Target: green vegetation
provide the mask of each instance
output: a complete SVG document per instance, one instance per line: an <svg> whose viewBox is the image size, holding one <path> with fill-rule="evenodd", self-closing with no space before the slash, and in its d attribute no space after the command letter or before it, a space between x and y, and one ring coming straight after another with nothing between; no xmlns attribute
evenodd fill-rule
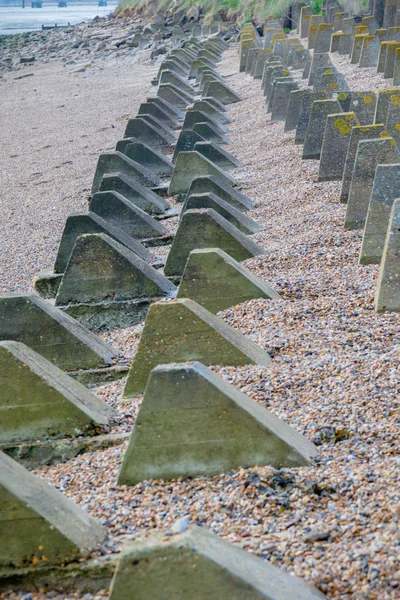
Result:
<svg viewBox="0 0 400 600"><path fill-rule="evenodd" d="M242 23L249 19L256 19L261 23L267 15L281 16L293 0L186 0L176 3L171 0L121 0L117 13L127 9L134 9L154 14L158 10L166 10L169 8L197 7L201 8L206 20L218 12L224 17L228 19L238 17ZM316 3L323 0L313 0Z"/></svg>

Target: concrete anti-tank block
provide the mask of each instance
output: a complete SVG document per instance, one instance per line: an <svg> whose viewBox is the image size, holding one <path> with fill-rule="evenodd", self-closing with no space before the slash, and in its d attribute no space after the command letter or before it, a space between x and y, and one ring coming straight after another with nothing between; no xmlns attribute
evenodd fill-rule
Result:
<svg viewBox="0 0 400 600"><path fill-rule="evenodd" d="M256 244L223 217L211 209L187 210L182 217L165 265L164 271L167 276L181 276L191 249L217 247L225 251L239 262L264 253L264 249Z"/></svg>
<svg viewBox="0 0 400 600"><path fill-rule="evenodd" d="M106 533L102 526L88 514L67 498L5 454L0 451L0 538L8 542L0 544L0 568L7 570L30 566L36 570L51 565L68 563L86 555L104 541Z"/></svg>
<svg viewBox="0 0 400 600"><path fill-rule="evenodd" d="M182 533L173 535L168 532L160 532L153 534L146 539L127 544L120 559L111 588L110 600L162 600L175 598L199 600L286 600L320 600L325 597L319 590L282 570L207 531L195 526L191 526Z"/></svg>
<svg viewBox="0 0 400 600"><path fill-rule="evenodd" d="M218 474L235 468L259 465L268 465L277 468L307 465L316 454L315 446L295 430L199 362L188 364L178 364L160 365L151 372L119 474L118 484L133 485L147 479L175 479L179 477L192 477Z"/></svg>
<svg viewBox="0 0 400 600"><path fill-rule="evenodd" d="M2 341L0 347L0 443L7 444L51 438L72 437L78 436L98 425L108 425L114 412L104 401L94 395L85 387L30 348L20 342L10 341Z"/></svg>
<svg viewBox="0 0 400 600"><path fill-rule="evenodd" d="M169 302L157 302L151 305L147 315L142 335L130 369L124 392L124 397L135 396L144 392L150 372L158 365L176 362L189 362L197 360L207 365L220 364L230 366L253 364L268 365L271 361L270 356L262 349L214 315L195 302L189 299L180 299Z"/></svg>

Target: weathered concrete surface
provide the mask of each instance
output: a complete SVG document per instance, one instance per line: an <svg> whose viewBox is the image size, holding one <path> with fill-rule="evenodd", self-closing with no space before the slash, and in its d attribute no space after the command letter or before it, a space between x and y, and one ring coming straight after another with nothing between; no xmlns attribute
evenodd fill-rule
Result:
<svg viewBox="0 0 400 600"><path fill-rule="evenodd" d="M290 92L297 89L297 83L289 78L287 78L287 81L283 81L277 80L274 86L273 99L271 107L271 123L277 123L275 122L285 121L289 100Z"/></svg>
<svg viewBox="0 0 400 600"><path fill-rule="evenodd" d="M376 171L369 203L359 260L359 264L378 264L381 262L392 206L395 199L400 198L400 164L378 165Z"/></svg>
<svg viewBox="0 0 400 600"><path fill-rule="evenodd" d="M127 200L132 202L144 211L150 214L162 214L170 208L169 204L161 197L148 188L138 183L133 181L122 173L111 173L103 176L98 192L109 191L116 191L126 198Z"/></svg>
<svg viewBox="0 0 400 600"><path fill-rule="evenodd" d="M150 254L146 248L136 239L113 225L95 213L90 212L87 214L72 214L67 218L61 239L54 267L55 273L63 273L65 269L77 238L81 235L92 233L103 233L113 238L130 249L143 259L149 261L150 259Z"/></svg>
<svg viewBox="0 0 400 600"><path fill-rule="evenodd" d="M289 95L288 103L286 112L284 132L294 131L297 127L301 105L305 90L302 89L298 90L292 90Z"/></svg>
<svg viewBox="0 0 400 600"><path fill-rule="evenodd" d="M194 144L193 150L198 152L204 156L209 160L224 170L228 170L243 166L242 162L235 158L235 156L225 150L217 144L211 141L199 141Z"/></svg>
<svg viewBox="0 0 400 600"><path fill-rule="evenodd" d="M351 131L353 127L359 125L358 120L354 112L331 114L327 116L325 129L321 151L318 177L318 181L323 181L342 180L350 138Z"/></svg>
<svg viewBox="0 0 400 600"><path fill-rule="evenodd" d="M228 86L218 81L211 81L205 86L203 93L203 97L210 96L220 101L225 105L235 103L241 101L241 98Z"/></svg>
<svg viewBox="0 0 400 600"><path fill-rule="evenodd" d="M316 453L315 446L295 430L198 362L189 364L158 365L150 374L144 396L121 468L118 479L118 484L133 485L147 479L175 479L179 477L192 477L218 474L235 468L259 465L269 465L277 468L307 465Z"/></svg>
<svg viewBox="0 0 400 600"><path fill-rule="evenodd" d="M184 213L181 220L165 265L164 271L167 276L178 276L182 275L187 259L191 250L201 248L213 248L217 247L225 251L235 259L241 261L264 253L264 249L256 244L220 215L212 209L203 209L199 210L189 210Z"/></svg>
<svg viewBox="0 0 400 600"><path fill-rule="evenodd" d="M233 187L216 176L201 176L194 179L193 180L187 194L189 196L196 193L202 193L211 192L218 196L241 211L245 211L251 208L253 204L253 201Z"/></svg>
<svg viewBox="0 0 400 600"><path fill-rule="evenodd" d="M216 176L226 184L233 185L235 182L234 178L229 175L198 152L196 151L190 151L188 152L180 152L177 157L173 174L168 191L169 195L180 194L186 194L190 187L192 182L196 177L203 176L212 175Z"/></svg>
<svg viewBox="0 0 400 600"><path fill-rule="evenodd" d="M164 129L158 128L154 125L144 118L144 114L129 120L124 134L124 138L136 138L151 147L163 147L171 145L175 139L170 137Z"/></svg>
<svg viewBox="0 0 400 600"><path fill-rule="evenodd" d="M183 533L170 536L163 532L157 533L144 540L133 542L126 546L120 560L111 588L110 600L163 600L167 598L205 600L316 600L325 596L314 587L243 550L196 526L192 526Z"/></svg>
<svg viewBox="0 0 400 600"><path fill-rule="evenodd" d="M375 310L378 312L400 312L400 271L399 267L400 263L400 200L396 199L393 203L386 236L375 295Z"/></svg>
<svg viewBox="0 0 400 600"><path fill-rule="evenodd" d="M190 252L179 287L177 297L193 299L214 314L220 311L245 301L258 298L280 299L280 295L265 282L255 276L225 252L218 248L208 248L204 249L197 249Z"/></svg>
<svg viewBox="0 0 400 600"><path fill-rule="evenodd" d="M295 139L295 144L303 144L305 139L308 125L310 117L312 106L314 101L323 100L327 98L328 94L325 92L314 92L306 90L302 98L298 119L296 130Z"/></svg>
<svg viewBox="0 0 400 600"><path fill-rule="evenodd" d="M305 137L302 158L305 159L320 159L326 122L328 115L339 113L341 111L341 107L339 101L334 99L315 100L312 106L309 120Z"/></svg>
<svg viewBox="0 0 400 600"><path fill-rule="evenodd" d="M215 126L208 122L200 122L193 125L193 131L199 134L206 140L210 140L214 141L219 144L230 144L229 138L220 132L219 128L215 127Z"/></svg>
<svg viewBox="0 0 400 600"><path fill-rule="evenodd" d="M174 291L175 287L168 279L133 252L105 234L88 234L77 238L56 297L56 305L61 306L72 304L106 302L119 302L136 299L158 297L168 295Z"/></svg>
<svg viewBox="0 0 400 600"><path fill-rule="evenodd" d="M376 139L380 139L389 137L383 124L375 124L377 125L361 126L353 126L351 131L349 144L347 152L341 187L340 198L340 203L347 203L348 196L350 188L354 166L357 151L359 142L363 140Z"/></svg>
<svg viewBox="0 0 400 600"><path fill-rule="evenodd" d="M175 162L180 152L186 152L193 151L196 143L199 142L206 141L205 138L198 133L192 130L188 130L182 129L175 146L173 157L173 161Z"/></svg>
<svg viewBox="0 0 400 600"><path fill-rule="evenodd" d="M271 361L270 356L262 349L214 315L195 302L189 299L179 299L171 302L159 302L152 304L148 312L140 342L132 363L124 392L124 397L135 396L142 393L145 389L150 372L158 365L176 362L189 362L197 360L207 365L221 364L233 366L251 364L268 365Z"/></svg>
<svg viewBox="0 0 400 600"><path fill-rule="evenodd" d="M227 202L223 200L218 196L212 193L207 192L202 194L193 194L187 197L182 208L181 218L187 210L196 209L212 209L219 214L236 227L242 232L249 235L253 234L260 229L260 225L256 222L248 217L241 211L237 209Z"/></svg>
<svg viewBox="0 0 400 600"><path fill-rule="evenodd" d="M166 177L171 175L173 170L173 166L172 162L155 149L148 146L132 138L127 138L127 140L122 140L121 142L126 142L124 149L120 150L122 152L129 158L137 163L142 165L157 177ZM116 145L119 151L118 145L120 142Z"/></svg>
<svg viewBox="0 0 400 600"><path fill-rule="evenodd" d="M353 172L348 199L345 220L345 229L361 229L364 227L377 164L392 164L399 161L400 156L393 138L387 138L376 140L365 140L359 142Z"/></svg>
<svg viewBox="0 0 400 600"><path fill-rule="evenodd" d="M52 564L67 563L87 554L105 539L105 531L101 525L71 501L6 455L0 451L0 538L4 541L0 546L0 567L3 571L28 565L37 570Z"/></svg>
<svg viewBox="0 0 400 600"><path fill-rule="evenodd" d="M363 92L352 92L352 98L349 110L354 112L356 115L360 125L369 125L373 124L374 120L375 111L377 100L377 94L373 91L367 91Z"/></svg>
<svg viewBox="0 0 400 600"><path fill-rule="evenodd" d="M92 394L89 390L30 348L19 342L3 340L0 344L0 444L19 442L47 438L76 437L98 425L107 425L114 412L104 401Z"/></svg>
<svg viewBox="0 0 400 600"><path fill-rule="evenodd" d="M111 348L70 317L44 300L35 295L22 295L18 296L6 296L0 297L0 341L11 340L21 342L30 347L52 363L67 371L76 371L80 369L90 369L99 368L112 364L115 352Z"/></svg>
<svg viewBox="0 0 400 600"><path fill-rule="evenodd" d="M168 231L162 226L160 222L141 209L134 203L128 200L118 192L112 191L106 192L98 192L92 196L89 207L89 211L95 213L116 228L119 228L128 235L140 239L163 236Z"/></svg>
<svg viewBox="0 0 400 600"><path fill-rule="evenodd" d="M92 194L98 192L102 178L105 174L119 172L123 173L129 178L137 181L143 185L151 187L154 187L159 184L159 180L157 176L153 175L150 171L141 165L130 159L125 155L117 151L105 153L100 155L97 165L93 181L92 190ZM134 137L132 136L124 136L127 137Z"/></svg>

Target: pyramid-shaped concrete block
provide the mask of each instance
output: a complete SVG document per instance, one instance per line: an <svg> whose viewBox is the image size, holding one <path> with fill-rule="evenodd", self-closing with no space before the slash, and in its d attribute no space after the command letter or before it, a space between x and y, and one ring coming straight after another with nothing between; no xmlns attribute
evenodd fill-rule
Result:
<svg viewBox="0 0 400 600"><path fill-rule="evenodd" d="M107 192L98 192L92 196L89 207L89 211L96 214L116 228L120 229L129 236L140 239L146 239L166 235L167 231L162 224L140 208L133 202L127 199L117 191L109 191Z"/></svg>
<svg viewBox="0 0 400 600"><path fill-rule="evenodd" d="M151 125L158 131L162 132L167 138L169 142L169 146L175 143L177 138L177 133L164 122L156 118L151 115L142 114L139 118L144 120ZM143 140L138 140L141 141Z"/></svg>
<svg viewBox="0 0 400 600"><path fill-rule="evenodd" d="M75 371L81 369L90 369L99 368L112 364L115 354L113 350L74 319L38 296L32 295L10 295L0 297L0 341L18 341L30 347L52 363L67 371Z"/></svg>
<svg viewBox="0 0 400 600"><path fill-rule="evenodd" d="M210 96L218 100L226 105L239 102L243 99L228 86L224 84L219 81L209 81L203 91L202 98Z"/></svg>
<svg viewBox="0 0 400 600"><path fill-rule="evenodd" d="M317 588L257 557L253 554L244 550L197 526L191 526L182 533L158 532L142 540L127 543L123 551L112 583L110 600L162 600L169 599L196 600L320 600L325 597Z"/></svg>
<svg viewBox="0 0 400 600"><path fill-rule="evenodd" d="M187 194L189 196L198 193L205 193L209 192L213 193L232 205L236 208L242 211L246 211L252 207L254 202L246 196L216 176L201 176L194 179L193 180Z"/></svg>
<svg viewBox="0 0 400 600"><path fill-rule="evenodd" d="M137 255L108 236L103 234L90 234L81 236L77 239L61 282L56 298L56 305L63 306L71 304L103 302L118 302L143 298L155 298L165 296L175 291L175 286L164 276Z"/></svg>
<svg viewBox="0 0 400 600"><path fill-rule="evenodd" d="M169 146L173 141L164 129L157 127L144 118L144 114L129 120L124 134L124 138L135 138L148 145L151 147L160 147Z"/></svg>
<svg viewBox="0 0 400 600"><path fill-rule="evenodd" d="M167 276L178 276L182 275L189 254L193 249L208 248L219 248L225 251L237 261L241 261L265 253L264 249L256 244L223 217L212 209L203 209L199 210L188 210L182 216L165 265L164 271Z"/></svg>
<svg viewBox="0 0 400 600"><path fill-rule="evenodd" d="M45 359L36 352L22 343L11 341L0 342L0 443L5 444L49 438L74 437L99 425L109 424L110 417L115 413L105 402L93 394L85 387Z"/></svg>
<svg viewBox="0 0 400 600"><path fill-rule="evenodd" d="M99 189L101 182L103 176L108 173L121 172L131 179L137 181L143 185L151 187L154 187L160 184L158 177L141 165L132 160L120 152L116 151L102 154L99 156L92 187L92 194L96 193Z"/></svg>
<svg viewBox="0 0 400 600"><path fill-rule="evenodd" d="M219 144L226 145L231 143L229 138L220 132L219 128L216 127L210 123L206 122L198 122L193 127L193 131L199 134L206 140L214 141Z"/></svg>
<svg viewBox="0 0 400 600"><path fill-rule="evenodd" d="M146 102L141 104L138 110L138 117L144 114L148 114L156 118L170 127L173 128L177 127L180 120L178 116L174 116L164 110L162 107L150 102Z"/></svg>
<svg viewBox="0 0 400 600"><path fill-rule="evenodd" d="M375 308L377 312L400 312L400 200L396 199L393 203L391 212L384 246L375 296Z"/></svg>
<svg viewBox="0 0 400 600"><path fill-rule="evenodd" d="M200 363L195 362L190 364L178 364L160 365L151 372L140 408L119 475L118 483L132 485L148 479L174 479L181 477L209 476L225 472L235 468L268 465L277 468L307 465L316 453L315 446L295 430Z"/></svg>
<svg viewBox="0 0 400 600"><path fill-rule="evenodd" d="M115 191L119 193L129 201L133 203L146 212L150 214L164 214L170 207L168 203L161 197L151 190L127 177L122 173L111 173L103 176L100 186L99 192L110 191Z"/></svg>
<svg viewBox="0 0 400 600"><path fill-rule="evenodd" d="M177 157L174 170L168 191L169 195L182 194L186 194L194 178L201 176L216 176L226 184L235 185L235 179L229 175L209 160L196 151L183 152L181 151Z"/></svg>
<svg viewBox="0 0 400 600"><path fill-rule="evenodd" d="M211 193L205 193L203 194L193 194L186 199L182 208L181 217L187 210L200 209L212 209L219 214L236 227L242 232L250 235L255 233L260 229L260 225L256 222L248 217L241 211L237 209L216 195Z"/></svg>
<svg viewBox="0 0 400 600"><path fill-rule="evenodd" d="M219 167L225 170L229 170L235 168L242 167L243 163L237 159L234 155L228 152L216 143L209 141L199 141L194 144L193 150L198 152L204 156Z"/></svg>
<svg viewBox="0 0 400 600"><path fill-rule="evenodd" d="M160 177L164 177L171 176L173 170L173 166L172 162L155 149L135 140L134 138L128 138L123 152L129 158L142 165L151 172Z"/></svg>
<svg viewBox="0 0 400 600"><path fill-rule="evenodd" d="M159 81L160 85L165 84L171 84L175 86L182 91L189 95L193 96L195 92L194 88L181 76L167 69L162 71L160 77Z"/></svg>
<svg viewBox="0 0 400 600"><path fill-rule="evenodd" d="M249 300L260 298L274 299L281 299L278 293L262 280L256 277L228 254L217 248L208 248L191 251L179 286L177 297L193 299L214 314L220 311Z"/></svg>
<svg viewBox="0 0 400 600"><path fill-rule="evenodd" d="M105 531L101 525L88 514L67 498L5 454L0 451L0 539L8 542L0 544L0 568L4 571L24 567L29 567L34 570L51 565L62 564L77 560L81 556L85 556L105 540Z"/></svg>
<svg viewBox="0 0 400 600"><path fill-rule="evenodd" d="M157 96L166 101L176 106L180 109L184 109L193 102L193 96L185 94L184 92L172 84L160 84L157 90Z"/></svg>
<svg viewBox="0 0 400 600"><path fill-rule="evenodd" d="M197 133L192 130L187 130L183 129L180 134L175 147L173 157L174 163L180 152L185 151L183 152L193 151L196 143L199 142L205 141L201 135Z"/></svg>
<svg viewBox="0 0 400 600"><path fill-rule="evenodd" d="M114 239L134 252L143 259L149 261L151 257L150 253L140 242L97 214L90 212L86 214L73 214L68 217L65 224L54 267L54 273L63 273L65 269L77 238L81 235L95 233L103 233Z"/></svg>
<svg viewBox="0 0 400 600"><path fill-rule="evenodd" d="M252 364L268 365L271 361L270 356L258 346L232 328L223 321L192 300L188 299L180 299L169 302L158 302L151 305L145 321L144 329L130 369L124 393L125 397L137 395L143 392L152 369L158 365L176 362L184 362L197 360L207 365L219 364L232 366Z"/></svg>

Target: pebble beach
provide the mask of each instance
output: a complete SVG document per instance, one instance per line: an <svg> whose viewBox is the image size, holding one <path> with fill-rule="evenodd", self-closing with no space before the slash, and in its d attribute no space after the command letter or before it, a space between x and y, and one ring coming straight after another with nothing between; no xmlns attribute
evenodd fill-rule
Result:
<svg viewBox="0 0 400 600"><path fill-rule="evenodd" d="M247 215L263 227L251 238L266 249L264 254L243 263L254 274L268 282L282 296L281 300L253 300L218 313L227 323L266 350L274 358L270 367L212 367L218 374L314 442L320 452L311 467L275 470L269 467L242 468L219 476L169 481L148 481L129 488L115 484L127 443L81 456L67 462L33 471L106 525L109 538L98 553L111 558L127 539L138 538L155 529L168 529L182 516L318 587L329 599L362 600L394 600L400 597L400 530L399 401L400 317L394 313L375 314L373 303L378 267L358 265L362 231L344 231L345 205L339 204L340 182L317 183L319 161L301 159L302 147L294 145L294 132L283 133L283 123L270 124L259 82L238 71L238 56L235 44L225 53L219 70L244 101L230 106L229 149L244 165L232 172L244 194L256 201ZM23 69L24 79L18 70L8 70L0 80L2 145L0 150L1 204L2 209L0 294L31 291L33 274L52 266L66 217L72 212L85 212L98 154L113 148L124 132L127 117L134 116L140 103L151 94L151 80L158 68L157 61L147 58L137 62L128 52L95 62L81 71L59 58ZM119 416L108 433L130 433L142 398L120 399L124 381L96 387L94 391L119 411ZM385 82L368 68L364 86L359 70L342 57L330 56L353 90L379 89ZM134 355L143 325L101 334L128 360ZM0 598L24 600L65 599L106 600L109 590L82 595L55 590L37 593L9 592ZM173 219L167 227L177 227Z"/></svg>

